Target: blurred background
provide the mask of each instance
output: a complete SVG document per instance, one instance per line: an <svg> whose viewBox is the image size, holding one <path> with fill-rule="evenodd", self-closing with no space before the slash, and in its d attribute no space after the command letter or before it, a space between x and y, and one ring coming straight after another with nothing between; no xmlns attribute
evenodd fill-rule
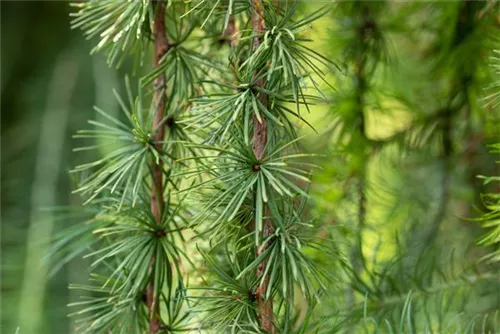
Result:
<svg viewBox="0 0 500 334"><path fill-rule="evenodd" d="M372 45L366 72L367 81L362 138L355 134L360 129L356 90L351 79L357 74L356 52L358 36L348 32L357 12L347 5L322 18L315 26L313 47L340 61L342 72L328 74L335 91L326 87L330 103L314 107L306 118L316 127L318 134L304 128L308 138L304 149L324 156L316 162L324 169L315 176L312 191L315 215L324 222L326 231L340 244L349 244L345 249L360 249L372 263L396 257L402 242L416 254L431 244L441 249L446 258L464 267L476 262L490 250L476 246L477 239L486 232L478 222L467 219L480 216L485 211L480 194L499 191L498 187L483 184L476 175L499 175L498 157L490 153L488 145L500 141L499 112L484 101L486 87L499 78L489 64L490 52L496 47L485 38L496 23L484 27L475 21L487 2L478 1L477 8L464 8L458 0L412 7L411 3L372 7L376 46ZM86 154L71 152L74 145L71 135L87 125L86 120L98 117L92 107L96 105L111 114L119 112L111 89L121 87L125 75L132 67L125 63L119 70L108 67L103 54L88 55L95 41L86 41L80 31L71 31L68 2L58 1L3 1L1 11L1 278L1 333L41 334L50 333L71 333L73 319L68 317L67 304L78 299L67 284L86 282L89 272L87 260L78 258L54 273L45 257L47 242L55 237L62 229L78 222L70 217L61 219L45 208L81 205L80 197L70 194L74 183L67 172L78 163L90 160ZM444 131L439 120L451 104L456 113ZM479 308L499 307L486 297L476 304ZM358 225L360 201L364 202L363 227ZM329 262L320 254L311 254L320 261ZM459 21L469 14L474 15L471 20ZM305 10L318 5L305 4ZM454 149L447 151L447 140ZM332 302L332 309L339 306Z"/></svg>
<svg viewBox="0 0 500 334"><path fill-rule="evenodd" d="M86 125L87 119L96 117L92 106L98 104L112 113L116 108L111 92L114 87L118 88L124 74L108 67L103 56L97 55L92 58L89 54L92 44L84 39L81 33L70 29L70 7L67 1L2 1L1 8L1 159L1 218L2 222L1 239L1 323L2 333L15 333L19 326L19 333L70 333L70 323L67 305L72 298L68 286L69 282L86 282L88 273L86 260L76 260L51 277L46 262L40 261L46 249L46 243L63 228L71 224L72 220L55 221L50 212L43 209L57 206L80 205L79 197L71 195L72 183L68 171L85 158L72 152L74 142L70 136Z"/></svg>

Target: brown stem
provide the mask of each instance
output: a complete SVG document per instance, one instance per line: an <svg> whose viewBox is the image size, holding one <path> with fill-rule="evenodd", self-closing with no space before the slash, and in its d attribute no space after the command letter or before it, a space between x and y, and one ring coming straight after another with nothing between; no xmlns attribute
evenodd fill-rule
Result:
<svg viewBox="0 0 500 334"><path fill-rule="evenodd" d="M154 89L153 104L155 108L155 112L153 122L154 144L157 151L162 150L161 141L163 141L165 132L162 122L165 116L166 100L166 81L165 74L161 73L154 81ZM156 13L154 22L153 33L155 40L154 62L153 64L155 69L159 67L162 58L168 50L168 43L165 28L165 5L161 0L155 3ZM162 163L153 161L151 163L152 178L150 206L151 212L157 223L160 224L164 208L163 191L164 193ZM149 310L149 330L151 334L158 333L161 327L161 321L158 297L154 293L154 282L150 282L147 287L146 292L146 304ZM150 272L152 278L156 259L154 257L151 262Z"/></svg>
<svg viewBox="0 0 500 334"><path fill-rule="evenodd" d="M269 333L274 333L274 329L273 320L274 316L273 311L273 302L272 297L266 299L266 293L269 288L269 277L264 277L263 282L256 292L259 322L262 328ZM264 156L267 143L267 122L264 116L260 121L254 116L252 120L253 124L253 131L252 146L255 157L259 160ZM265 25L263 16L264 8L263 0L252 0L253 9L251 18L253 30L258 34L265 30ZM264 207L263 232L263 239L265 239L273 233L273 227L269 219L270 213L268 206L266 204ZM264 274L265 269L267 265L267 259L259 264L256 270L257 279L260 280ZM267 108L268 100L266 94L260 93L259 98L263 106ZM254 51L258 48L261 42L261 38L256 36L253 47ZM259 256L266 250L266 246L258 247L257 256ZM255 83L262 88L265 84L264 79L260 79Z"/></svg>
<svg viewBox="0 0 500 334"><path fill-rule="evenodd" d="M252 139L253 147L253 151L257 159L259 160L263 157L267 141L267 121L263 115L260 122L254 115L253 118L253 141ZM263 5L262 0L253 0L252 25L254 31L258 33L264 31L265 25L263 18ZM259 97L263 106L267 108L268 100L266 94L260 93ZM261 38L256 36L253 47L254 51L258 48L261 42ZM262 78L257 81L256 85L263 87L266 81Z"/></svg>
<svg viewBox="0 0 500 334"><path fill-rule="evenodd" d="M256 290L257 303L259 320L262 328L269 333L274 334L274 329L273 320L274 316L273 311L273 301L272 296L266 299L266 293L269 287L269 277L270 276L266 275L261 286L259 286ZM268 218L263 220L263 238L265 239L273 233L273 228ZM259 281L264 274L267 264L267 260L263 260L258 266L256 270L257 277ZM259 256L267 249L267 245L263 247L259 247L257 251L257 256ZM269 216L269 210L267 204L264 209L264 217Z"/></svg>

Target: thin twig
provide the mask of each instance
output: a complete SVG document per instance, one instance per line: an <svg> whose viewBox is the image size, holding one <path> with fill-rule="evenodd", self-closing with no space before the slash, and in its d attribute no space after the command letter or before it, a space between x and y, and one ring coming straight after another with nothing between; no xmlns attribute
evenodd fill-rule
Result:
<svg viewBox="0 0 500 334"><path fill-rule="evenodd" d="M153 122L153 128L155 147L157 151L162 151L161 142L163 141L165 132L162 122L165 116L166 100L166 80L165 75L162 71L154 81L154 91L153 104L155 108L155 112ZM150 210L157 223L160 224L165 205L163 197L164 188L163 181L163 174L161 162L151 161L151 168L152 176ZM168 42L165 29L165 5L162 1L158 1L155 5L156 9L153 34L155 39L154 60L154 69L159 68L161 60L168 50ZM161 327L160 308L158 303L159 299L155 292L154 282L152 281L147 285L146 296L146 304L149 310L149 330L151 334L158 333ZM153 257L151 265L151 277L154 277L155 258Z"/></svg>
<svg viewBox="0 0 500 334"><path fill-rule="evenodd" d="M274 333L274 329L273 320L274 316L273 311L273 303L272 296L266 299L266 293L269 288L269 277L264 277L263 282L256 291L259 320L262 328L269 333ZM268 138L267 129L267 122L264 116L260 121L253 115L253 131L252 146L255 157L259 160L264 156ZM253 30L257 35L265 30L265 24L263 15L264 9L262 0L252 0L253 9L251 18ZM263 240L267 239L273 232L271 221L269 219L270 212L268 206L264 204L263 235ZM258 265L256 273L259 282L264 274L268 261L265 260ZM267 108L268 100L266 94L260 93L259 98L263 106ZM258 36L254 40L253 47L254 51L258 48L262 39ZM265 80L262 78L255 83L260 87L265 86ZM258 247L257 256L259 256L265 251L267 247Z"/></svg>

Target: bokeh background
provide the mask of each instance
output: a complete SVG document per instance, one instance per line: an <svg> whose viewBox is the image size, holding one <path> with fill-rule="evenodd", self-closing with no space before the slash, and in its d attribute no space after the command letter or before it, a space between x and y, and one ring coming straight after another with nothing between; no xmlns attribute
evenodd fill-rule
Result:
<svg viewBox="0 0 500 334"><path fill-rule="evenodd" d="M119 87L124 74L108 67L102 55L90 56L91 43L85 40L79 32L70 30L69 1L2 1L1 6L1 169L1 218L2 222L1 239L1 307L2 333L15 333L19 326L19 333L30 333L31 323L39 325L35 333L70 333L67 304L74 299L67 287L70 282L85 282L88 273L86 260L76 260L51 277L46 262L39 262L46 249L46 243L64 227L71 224L72 220L57 221L44 208L80 204L78 197L71 195L72 181L67 171L83 158L73 152L74 142L71 137L76 130L85 126L87 119L96 117L92 106L99 103L112 113L117 108L111 93L113 87Z"/></svg>
<svg viewBox="0 0 500 334"><path fill-rule="evenodd" d="M80 197L71 194L74 182L67 172L79 162L89 160L86 154L72 152L74 142L71 135L85 126L87 119L99 117L92 108L95 104L112 115L119 112L111 89L121 87L125 75L134 67L126 62L120 69L109 68L102 54L88 55L94 42L85 40L80 32L70 30L70 7L66 1L2 1L1 6L1 273L1 333L41 334L50 333L71 333L73 319L68 317L67 304L77 300L77 294L67 288L69 283L84 283L89 275L88 260L77 258L54 273L50 262L45 257L47 242L65 228L80 221L67 217L61 219L45 208L63 206L80 206ZM475 245L477 240L485 231L478 223L465 219L480 216L483 210L480 193L499 191L497 187L484 187L476 175L499 175L494 156L488 152L488 144L499 142L498 111L472 102L464 107L471 110L471 118L457 119L454 126L466 129L470 121L471 127L454 136L456 151L467 150L453 160L453 171L442 168L442 156L438 153L433 157L427 149L416 153L396 168L393 162L404 154L396 148L389 149L371 161L366 175L370 185L367 213L367 229L363 236L363 247L367 256L375 254L378 260L388 259L396 255L395 230L418 239L418 229L408 230L432 220L432 216L441 214L439 210L443 196L451 197L450 204L438 219L447 222L439 225L440 235L437 242L468 264L476 261L488 251ZM381 91L372 98L381 99L372 104L367 130L370 138L382 140L410 127L411 121L439 108L440 103L446 99L446 78L454 69L447 69L433 77L424 53L433 49L428 46L439 41L433 33L446 26L446 17L440 17L441 21L420 30L387 25L388 51L400 61L388 62L374 75ZM315 201L315 213L336 231L338 239L354 239L349 227L356 224L356 172L366 157L346 154L333 145L332 125L352 107L347 96L330 91L333 103L315 107L307 118L318 130L319 136L304 128L304 133L309 135L305 149L324 156L317 162L324 168L315 178L312 190ZM348 15L339 17L329 16L322 19L315 26L314 47L340 59L347 36L331 37ZM349 91L349 84L345 77L329 74L341 93ZM476 77L475 85L489 85L491 78L486 65ZM405 23L418 23L419 17L431 21L424 11ZM442 187L445 178L453 185L445 196ZM476 86L477 101L481 101L481 89ZM392 76L388 79L384 70L391 69Z"/></svg>

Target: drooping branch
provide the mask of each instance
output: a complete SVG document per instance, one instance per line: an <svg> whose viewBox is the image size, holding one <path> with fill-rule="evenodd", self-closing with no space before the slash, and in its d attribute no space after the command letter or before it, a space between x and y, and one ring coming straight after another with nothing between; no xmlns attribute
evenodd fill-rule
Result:
<svg viewBox="0 0 500 334"><path fill-rule="evenodd" d="M273 303L272 296L266 299L266 293L269 287L269 277L264 277L263 282L256 291L258 314L261 327L269 333L274 333L273 316ZM268 138L266 117L262 117L260 122L254 114L252 121L253 123L253 131L252 146L255 156L259 161L264 156ZM261 37L257 36L265 30L264 13L264 5L262 0L252 0L252 9L251 19L253 31L257 35L254 40L253 51L255 52L261 43ZM263 235L263 241L274 232L269 218L270 213L268 206L264 204ZM256 271L258 282L265 273L265 269L267 265L267 260L260 263ZM260 101L266 109L268 105L268 97L261 92L259 96ZM263 87L265 83L264 77L255 82L258 86ZM265 246L257 248L257 256L259 256L266 250Z"/></svg>
<svg viewBox="0 0 500 334"><path fill-rule="evenodd" d="M154 90L153 103L154 109L153 128L155 147L157 151L162 151L161 142L163 141L165 133L163 122L165 116L166 100L166 78L164 73L160 73L154 81ZM168 42L165 27L165 5L163 1L159 1L154 3L156 11L153 30L154 40L154 61L153 65L155 69L159 67L162 58L168 50ZM152 161L150 166L152 178L151 188L150 209L153 216L158 224L160 224L165 205L163 197L164 190L163 177L163 172L161 162ZM147 287L146 296L146 302L149 312L149 329L151 334L158 333L161 327L160 310L158 301L159 299L155 292L154 282L150 282ZM155 258L151 264L151 277L155 277L152 271L155 266Z"/></svg>

